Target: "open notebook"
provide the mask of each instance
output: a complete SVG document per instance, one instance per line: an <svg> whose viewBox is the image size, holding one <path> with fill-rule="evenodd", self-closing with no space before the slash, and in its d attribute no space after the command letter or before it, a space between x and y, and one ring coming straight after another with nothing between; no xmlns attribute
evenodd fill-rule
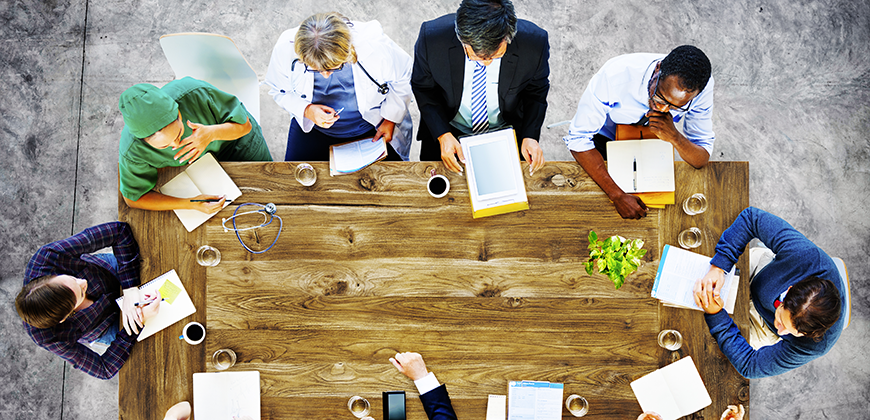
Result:
<svg viewBox="0 0 870 420"><path fill-rule="evenodd" d="M700 375L690 356L688 356L631 382L631 387L643 411L650 411L658 413L665 420L675 420L681 417L689 415L710 405L712 401Z"/></svg>
<svg viewBox="0 0 870 420"><path fill-rule="evenodd" d="M196 312L194 305L174 269L139 287L140 296L143 301L146 294L155 295L158 290L164 300L160 304L158 314L146 322L139 335L137 341L141 341L154 334ZM122 304L123 296L115 301L120 308Z"/></svg>
<svg viewBox="0 0 870 420"><path fill-rule="evenodd" d="M231 372L193 373L193 414L195 419L240 419L249 418L255 420L259 420L261 408L260 397L260 376L258 371L235 371Z"/></svg>
<svg viewBox="0 0 870 420"><path fill-rule="evenodd" d="M187 167L185 171L175 177L160 188L161 194L179 198L191 198L203 194L219 196L226 196L225 207L242 194L240 190L210 152L202 156L195 162ZM189 233L216 214L208 214L195 210L180 209L182 210L173 210Z"/></svg>
<svg viewBox="0 0 870 420"><path fill-rule="evenodd" d="M696 281L706 275L711 266L709 257L669 245L665 245L662 254L651 295L669 306L702 311L695 303L693 289ZM724 304L724 308L729 314L733 314L738 291L739 277L735 275L737 267L733 267L730 272L725 273L723 286L720 291Z"/></svg>

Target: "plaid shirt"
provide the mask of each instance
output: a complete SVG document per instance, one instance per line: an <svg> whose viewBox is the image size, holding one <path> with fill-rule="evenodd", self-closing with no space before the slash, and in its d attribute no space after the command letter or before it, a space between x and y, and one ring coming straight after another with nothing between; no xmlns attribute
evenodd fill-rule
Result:
<svg viewBox="0 0 870 420"><path fill-rule="evenodd" d="M44 275L69 275L86 280L88 284L87 295L94 303L86 309L77 312L53 328L41 329L23 323L27 333L38 345L58 355L76 368L101 379L108 379L115 376L128 357L136 336L128 335L122 327L108 350L101 356L79 342L91 342L100 337L106 330L119 322L120 309L115 301L121 294L121 289L139 286L139 248L127 223L113 222L91 227L71 237L42 246L29 262L25 272L24 284ZM118 266L117 273L106 261L88 254L108 246L112 247Z"/></svg>

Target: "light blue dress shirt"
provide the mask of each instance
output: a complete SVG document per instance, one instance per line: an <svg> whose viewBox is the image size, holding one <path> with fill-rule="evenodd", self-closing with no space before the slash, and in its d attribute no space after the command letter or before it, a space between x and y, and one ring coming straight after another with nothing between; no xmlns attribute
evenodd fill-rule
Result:
<svg viewBox="0 0 870 420"><path fill-rule="evenodd" d="M571 123L568 135L563 138L569 150L579 152L590 150L594 148L592 137L599 133L611 139L615 137L616 124L636 124L649 110L649 95L648 84L657 64L666 56L662 54L637 53L618 56L607 61L604 65L591 79L579 102L576 113ZM712 156L714 137L712 121L714 80L711 76L704 90L693 99L687 112L669 110L676 125L684 121L682 132L690 141L703 148Z"/></svg>

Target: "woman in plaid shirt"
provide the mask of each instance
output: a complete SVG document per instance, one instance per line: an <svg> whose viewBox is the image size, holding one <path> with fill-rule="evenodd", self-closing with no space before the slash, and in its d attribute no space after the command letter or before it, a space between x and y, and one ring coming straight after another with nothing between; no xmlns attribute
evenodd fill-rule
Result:
<svg viewBox="0 0 870 420"><path fill-rule="evenodd" d="M120 222L112 222L89 228L71 237L42 246L28 263L25 274L24 285L16 300L16 309L23 320L26 332L39 345L69 362L76 368L101 379L109 379L115 376L128 357L139 331L145 321L156 314L159 306L159 299L139 307L134 306L139 302L139 257L138 246L128 225ZM85 344L99 342L109 345L102 356ZM113 254L89 254L108 246L112 246ZM115 301L123 292L124 299L120 310ZM124 328L117 327L120 313Z"/></svg>

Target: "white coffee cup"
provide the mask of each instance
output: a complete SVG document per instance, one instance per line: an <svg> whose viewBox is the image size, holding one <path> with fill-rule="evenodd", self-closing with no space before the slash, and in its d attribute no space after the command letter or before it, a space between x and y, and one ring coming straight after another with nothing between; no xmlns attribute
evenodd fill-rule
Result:
<svg viewBox="0 0 870 420"><path fill-rule="evenodd" d="M188 344L195 345L199 344L203 341L205 337L206 331L203 325L197 322L190 322L183 327L182 335L178 338L185 340ZM190 330L192 326L194 330Z"/></svg>
<svg viewBox="0 0 870 420"><path fill-rule="evenodd" d="M449 192L450 186L450 182L444 175L436 174L433 171L432 175L429 179L427 183L427 190L432 197L436 198L440 198L445 196Z"/></svg>

